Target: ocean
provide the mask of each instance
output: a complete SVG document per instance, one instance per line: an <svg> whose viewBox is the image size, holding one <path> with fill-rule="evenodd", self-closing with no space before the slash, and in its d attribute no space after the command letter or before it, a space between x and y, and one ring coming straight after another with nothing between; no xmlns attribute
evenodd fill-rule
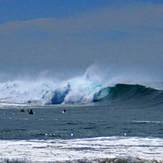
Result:
<svg viewBox="0 0 163 163"><path fill-rule="evenodd" d="M118 83L112 84L96 82L84 77L85 78L78 78L61 83L54 83L50 81L39 82L17 81L4 82L0 84L0 99L1 103L0 108L0 161L3 162L118 162L163 162L163 91L159 88L148 85L137 83Z"/></svg>

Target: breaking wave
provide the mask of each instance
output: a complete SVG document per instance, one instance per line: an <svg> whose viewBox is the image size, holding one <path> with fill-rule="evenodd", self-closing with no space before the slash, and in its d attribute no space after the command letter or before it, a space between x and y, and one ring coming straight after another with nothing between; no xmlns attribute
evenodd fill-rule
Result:
<svg viewBox="0 0 163 163"><path fill-rule="evenodd" d="M60 82L56 81L48 80L26 81L18 80L14 81L0 82L0 103L10 104L41 105L65 104L86 104L103 102L122 101L129 101L139 99L149 101L157 101L155 100L163 101L163 91L145 85L134 83L135 82L129 83L125 82L120 84L118 81L112 83L108 80L101 80L95 73L90 75L91 74L87 72L87 73L80 77L73 78L69 80Z"/></svg>

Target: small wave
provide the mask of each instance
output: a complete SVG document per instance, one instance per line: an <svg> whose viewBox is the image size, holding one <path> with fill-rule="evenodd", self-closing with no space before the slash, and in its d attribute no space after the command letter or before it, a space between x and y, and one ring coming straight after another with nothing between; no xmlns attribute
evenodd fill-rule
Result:
<svg viewBox="0 0 163 163"><path fill-rule="evenodd" d="M134 120L136 121L132 121L132 123L143 124L163 124L163 121L138 121Z"/></svg>
<svg viewBox="0 0 163 163"><path fill-rule="evenodd" d="M131 157L127 158L117 158L111 159L107 158L91 159L84 159L74 160L68 161L70 160L62 161L57 162L59 161L56 162L60 163L69 163L67 162L76 163L162 163L162 161L152 160L143 159ZM28 159L13 159L5 158L7 159L3 159L3 163L30 163L28 162L32 163L34 161L28 161Z"/></svg>
<svg viewBox="0 0 163 163"><path fill-rule="evenodd" d="M97 162L113 162L117 163L120 162L124 162L128 163L129 162L133 163L148 162L150 163L155 162L163 162L163 140L158 138L151 138L129 137L99 137L97 138L70 139L68 140L57 139L49 140L23 140L19 141L9 140L1 140L0 142L1 146L0 151L1 156L0 157L0 161L8 160L8 162L12 162L14 160L26 162L35 162L39 161L44 162Z"/></svg>

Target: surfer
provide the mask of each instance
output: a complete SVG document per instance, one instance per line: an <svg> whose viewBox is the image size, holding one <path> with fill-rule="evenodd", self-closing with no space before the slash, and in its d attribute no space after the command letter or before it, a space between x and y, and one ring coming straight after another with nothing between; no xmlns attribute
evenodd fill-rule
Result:
<svg viewBox="0 0 163 163"><path fill-rule="evenodd" d="M65 109L62 111L63 115L66 111L66 109Z"/></svg>
<svg viewBox="0 0 163 163"><path fill-rule="evenodd" d="M28 113L32 115L34 114L32 109L28 110Z"/></svg>
<svg viewBox="0 0 163 163"><path fill-rule="evenodd" d="M20 112L24 112L26 111L22 108L21 110L20 108Z"/></svg>

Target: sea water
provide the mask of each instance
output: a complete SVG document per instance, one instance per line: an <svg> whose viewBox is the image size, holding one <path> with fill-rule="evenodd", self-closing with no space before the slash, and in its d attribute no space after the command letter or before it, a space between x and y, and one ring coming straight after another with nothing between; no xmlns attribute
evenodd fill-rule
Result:
<svg viewBox="0 0 163 163"><path fill-rule="evenodd" d="M62 82L56 82L47 80L37 81L9 81L0 83L0 161L3 162L119 162L151 162L158 161L163 162L163 92L161 88L153 87L151 85L140 82L121 82L123 83L101 81L90 77L91 76L87 75Z"/></svg>
<svg viewBox="0 0 163 163"><path fill-rule="evenodd" d="M107 105L101 106L91 105L89 106L57 106L35 107L17 107L1 109L0 112L0 142L1 146L0 151L0 155L1 161L10 161L17 160L26 162L33 161L43 161L41 162L50 161L74 161L78 162L82 160L85 162L90 161L101 162L105 160L121 159L133 161L148 160L148 161L153 160L162 161L163 157L163 117L162 119L163 111L161 105L156 107L147 107L123 106L117 105L111 106ZM33 114L28 113L29 108L33 110Z"/></svg>

